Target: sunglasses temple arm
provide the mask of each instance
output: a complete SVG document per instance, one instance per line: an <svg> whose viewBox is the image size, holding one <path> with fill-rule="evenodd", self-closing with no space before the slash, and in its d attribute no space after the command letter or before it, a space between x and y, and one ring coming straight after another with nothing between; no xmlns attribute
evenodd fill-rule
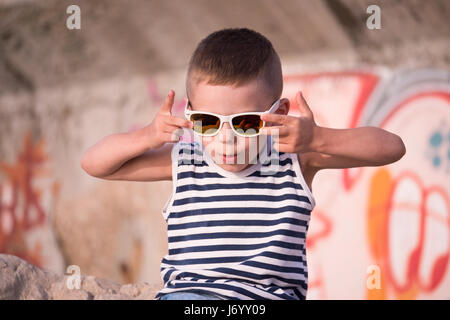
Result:
<svg viewBox="0 0 450 320"><path fill-rule="evenodd" d="M275 102L274 104L270 109L262 113L264 114L268 113L272 113L278 109L280 104L280 100L277 100L276 104Z"/></svg>

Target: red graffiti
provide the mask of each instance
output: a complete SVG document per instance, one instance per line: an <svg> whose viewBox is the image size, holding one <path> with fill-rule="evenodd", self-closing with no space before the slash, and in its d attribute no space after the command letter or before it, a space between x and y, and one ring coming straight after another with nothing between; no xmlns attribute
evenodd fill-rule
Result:
<svg viewBox="0 0 450 320"><path fill-rule="evenodd" d="M37 266L41 265L41 245L38 241L33 248L28 248L25 239L26 233L30 230L45 223L47 219L47 215L39 200L44 191L32 185L36 178L48 176L49 172L43 166L48 159L44 151L44 142L41 138L36 144L33 144L30 134L26 134L24 138L22 149L19 153L15 164L9 164L0 160L0 173L7 178L0 183L0 252L5 253L13 254L22 258ZM57 195L59 188L58 183L54 182L52 188L52 194Z"/></svg>
<svg viewBox="0 0 450 320"><path fill-rule="evenodd" d="M395 291L400 292L404 292L411 288L415 281L422 291L429 292L435 289L444 277L447 267L450 254L450 248L443 254L435 259L431 273L429 283L424 283L419 276L419 269L425 242L427 236L425 227L428 219L432 216L436 217L434 213L428 211L428 207L424 206L430 194L437 193L445 200L447 211L450 207L449 200L445 191L442 187L434 185L426 188L417 174L411 171L403 171L397 179L393 181L392 192L386 208L389 214L395 208L392 200L392 196L400 182L404 179L411 179L420 187L421 193L421 200L418 208L414 208L420 213L419 236L416 247L410 252L406 271L407 279L404 284L400 284L395 278L392 272L392 267L389 252L390 246L386 246L386 266L387 276ZM450 230L450 218L448 210L447 212L447 220L442 220L438 215L436 220L444 223L448 230ZM410 206L409 202L402 204L394 204L397 209L401 206ZM389 244L389 232L386 232L387 239L385 243ZM386 229L389 230L389 219L387 219ZM446 243L450 243L450 232L448 232L449 236Z"/></svg>

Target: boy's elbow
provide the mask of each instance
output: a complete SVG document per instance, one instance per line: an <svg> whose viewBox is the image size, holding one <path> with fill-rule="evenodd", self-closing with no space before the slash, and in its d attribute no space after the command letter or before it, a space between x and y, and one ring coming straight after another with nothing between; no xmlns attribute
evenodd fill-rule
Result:
<svg viewBox="0 0 450 320"><path fill-rule="evenodd" d="M404 143L402 139L398 136L396 136L395 151L393 157L393 162L399 161L406 153L406 148Z"/></svg>
<svg viewBox="0 0 450 320"><path fill-rule="evenodd" d="M92 172L91 166L88 158L84 155L83 155L82 159L81 157L80 165L83 170L89 175L95 177L97 176Z"/></svg>
<svg viewBox="0 0 450 320"><path fill-rule="evenodd" d="M400 158L402 158L406 153L406 149L405 145L402 140L403 139L399 138L401 143L401 154Z"/></svg>
<svg viewBox="0 0 450 320"><path fill-rule="evenodd" d="M87 162L86 157L83 156L81 159L80 163L80 167L87 173L90 174L89 171L88 160Z"/></svg>

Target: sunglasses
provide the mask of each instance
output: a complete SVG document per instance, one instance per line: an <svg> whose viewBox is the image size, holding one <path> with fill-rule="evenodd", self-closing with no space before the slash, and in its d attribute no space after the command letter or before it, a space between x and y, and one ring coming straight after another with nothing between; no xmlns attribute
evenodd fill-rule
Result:
<svg viewBox="0 0 450 320"><path fill-rule="evenodd" d="M229 122L231 125L232 131L236 134L243 137L252 137L260 134L260 129L266 124L261 118L261 114L272 113L278 109L280 103L280 99L277 99L272 105L268 111L262 112L250 112L240 113L224 116L226 115L221 115L210 112L189 110L188 107L191 106L189 99L187 99L184 113L187 120L194 122L193 131L200 136L213 136L217 134L222 127L224 122Z"/></svg>

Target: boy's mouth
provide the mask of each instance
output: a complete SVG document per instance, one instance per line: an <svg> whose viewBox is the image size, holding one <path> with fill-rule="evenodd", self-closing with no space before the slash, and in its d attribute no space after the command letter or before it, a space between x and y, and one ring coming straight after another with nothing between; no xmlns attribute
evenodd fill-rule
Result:
<svg viewBox="0 0 450 320"><path fill-rule="evenodd" d="M226 162L231 161L235 162L237 159L237 154L233 155L222 155L222 159Z"/></svg>
<svg viewBox="0 0 450 320"><path fill-rule="evenodd" d="M223 163L236 163L238 155L238 153L226 154L224 154L216 153L217 159L219 159L223 161Z"/></svg>

